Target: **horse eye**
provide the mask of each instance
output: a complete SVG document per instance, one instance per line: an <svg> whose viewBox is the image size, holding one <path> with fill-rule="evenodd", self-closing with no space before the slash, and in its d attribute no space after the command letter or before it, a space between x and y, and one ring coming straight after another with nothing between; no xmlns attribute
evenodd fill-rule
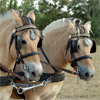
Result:
<svg viewBox="0 0 100 100"><path fill-rule="evenodd" d="M27 44L25 40L22 40L22 44L24 45Z"/></svg>
<svg viewBox="0 0 100 100"><path fill-rule="evenodd" d="M77 48L80 49L80 48L79 44Z"/></svg>

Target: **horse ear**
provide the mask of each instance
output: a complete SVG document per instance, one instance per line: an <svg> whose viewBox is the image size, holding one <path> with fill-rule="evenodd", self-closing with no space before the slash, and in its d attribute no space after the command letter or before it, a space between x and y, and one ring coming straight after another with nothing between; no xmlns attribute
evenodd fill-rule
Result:
<svg viewBox="0 0 100 100"><path fill-rule="evenodd" d="M89 21L85 23L84 26L86 29L88 33L89 33L89 32L91 29L91 21Z"/></svg>
<svg viewBox="0 0 100 100"><path fill-rule="evenodd" d="M18 15L21 19L22 14L23 16L23 11L19 10L17 10L18 11Z"/></svg>
<svg viewBox="0 0 100 100"><path fill-rule="evenodd" d="M69 18L69 19L75 26L79 26L77 25L81 24L82 21L80 19L74 18Z"/></svg>
<svg viewBox="0 0 100 100"><path fill-rule="evenodd" d="M33 10L32 10L28 13L27 17L31 18L35 23L35 15Z"/></svg>
<svg viewBox="0 0 100 100"><path fill-rule="evenodd" d="M22 22L22 20L21 19L15 11L11 9L15 23L16 26L18 27L23 25Z"/></svg>
<svg viewBox="0 0 100 100"><path fill-rule="evenodd" d="M69 24L69 28L71 33L72 34L76 32L76 29L75 25L68 20Z"/></svg>
<svg viewBox="0 0 100 100"><path fill-rule="evenodd" d="M77 19L75 19L75 25L78 26L81 22L81 20Z"/></svg>

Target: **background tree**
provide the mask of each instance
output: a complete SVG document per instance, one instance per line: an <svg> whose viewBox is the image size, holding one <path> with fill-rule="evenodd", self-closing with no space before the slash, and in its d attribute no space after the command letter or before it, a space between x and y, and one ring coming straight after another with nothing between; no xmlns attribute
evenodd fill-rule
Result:
<svg viewBox="0 0 100 100"><path fill-rule="evenodd" d="M100 18L99 20L100 16L100 13L99 15L100 11L100 0L71 0L68 6L68 12L73 14L70 16L80 18L83 22L90 21L92 22L92 30L94 34L91 34L93 38L94 37L97 38L95 37L100 37Z"/></svg>
<svg viewBox="0 0 100 100"><path fill-rule="evenodd" d="M24 15L27 15L29 11L34 10L34 1L36 0L22 0L21 5L20 7L19 5L19 9L22 9Z"/></svg>
<svg viewBox="0 0 100 100"><path fill-rule="evenodd" d="M30 10L34 10L36 17L36 24L40 30L43 30L47 25L56 20L63 18L75 17L81 19L83 23L88 22L86 21L91 21L92 23L92 28L93 34L91 34L93 38L97 39L98 41L100 38L100 0L52 0L52 2L49 1L51 0L23 0L21 1L21 5L20 6L16 5L18 4L17 0L0 0L0 12L2 12L6 11L10 9L22 9L24 15L28 15L27 14ZM38 4L35 3L38 1Z"/></svg>
<svg viewBox="0 0 100 100"><path fill-rule="evenodd" d="M66 17L70 16L69 15L68 12L66 12L62 10L65 5L66 5L69 0L52 0L52 2L51 2L48 0L40 0L38 3L39 7L39 11L38 16L41 18L37 20L37 21L39 28L39 29L43 30L45 26L46 26L51 23L51 22L56 20L59 19Z"/></svg>
<svg viewBox="0 0 100 100"><path fill-rule="evenodd" d="M0 13L1 13L5 11L7 11L7 4L8 0L0 0Z"/></svg>
<svg viewBox="0 0 100 100"><path fill-rule="evenodd" d="M8 9L18 9L17 3L18 4L17 0L10 0L8 3Z"/></svg>

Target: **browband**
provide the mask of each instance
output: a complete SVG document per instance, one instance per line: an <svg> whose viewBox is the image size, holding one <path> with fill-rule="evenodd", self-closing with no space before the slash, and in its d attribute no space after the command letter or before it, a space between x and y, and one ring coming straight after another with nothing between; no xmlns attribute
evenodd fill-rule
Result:
<svg viewBox="0 0 100 100"><path fill-rule="evenodd" d="M80 34L71 34L71 38L82 37L90 37L90 34L86 33L82 33Z"/></svg>
<svg viewBox="0 0 100 100"><path fill-rule="evenodd" d="M18 27L16 28L16 32L21 31L27 29L36 29L37 27L33 25L26 25L24 26Z"/></svg>

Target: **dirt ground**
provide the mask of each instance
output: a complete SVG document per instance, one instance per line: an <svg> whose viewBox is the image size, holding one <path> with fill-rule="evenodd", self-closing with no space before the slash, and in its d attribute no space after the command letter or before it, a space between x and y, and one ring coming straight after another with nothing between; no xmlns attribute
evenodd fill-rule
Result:
<svg viewBox="0 0 100 100"><path fill-rule="evenodd" d="M71 74L66 73L66 77L63 85L60 91L57 96L57 99L55 100L100 100L100 46L97 46L97 52L93 54L90 55L94 58L92 58L94 67L95 69L95 76L89 81L89 85L87 82L80 80L80 84L77 84L77 76L69 75ZM74 70L69 66L71 65L67 66L67 69ZM14 99L9 99L12 100Z"/></svg>

